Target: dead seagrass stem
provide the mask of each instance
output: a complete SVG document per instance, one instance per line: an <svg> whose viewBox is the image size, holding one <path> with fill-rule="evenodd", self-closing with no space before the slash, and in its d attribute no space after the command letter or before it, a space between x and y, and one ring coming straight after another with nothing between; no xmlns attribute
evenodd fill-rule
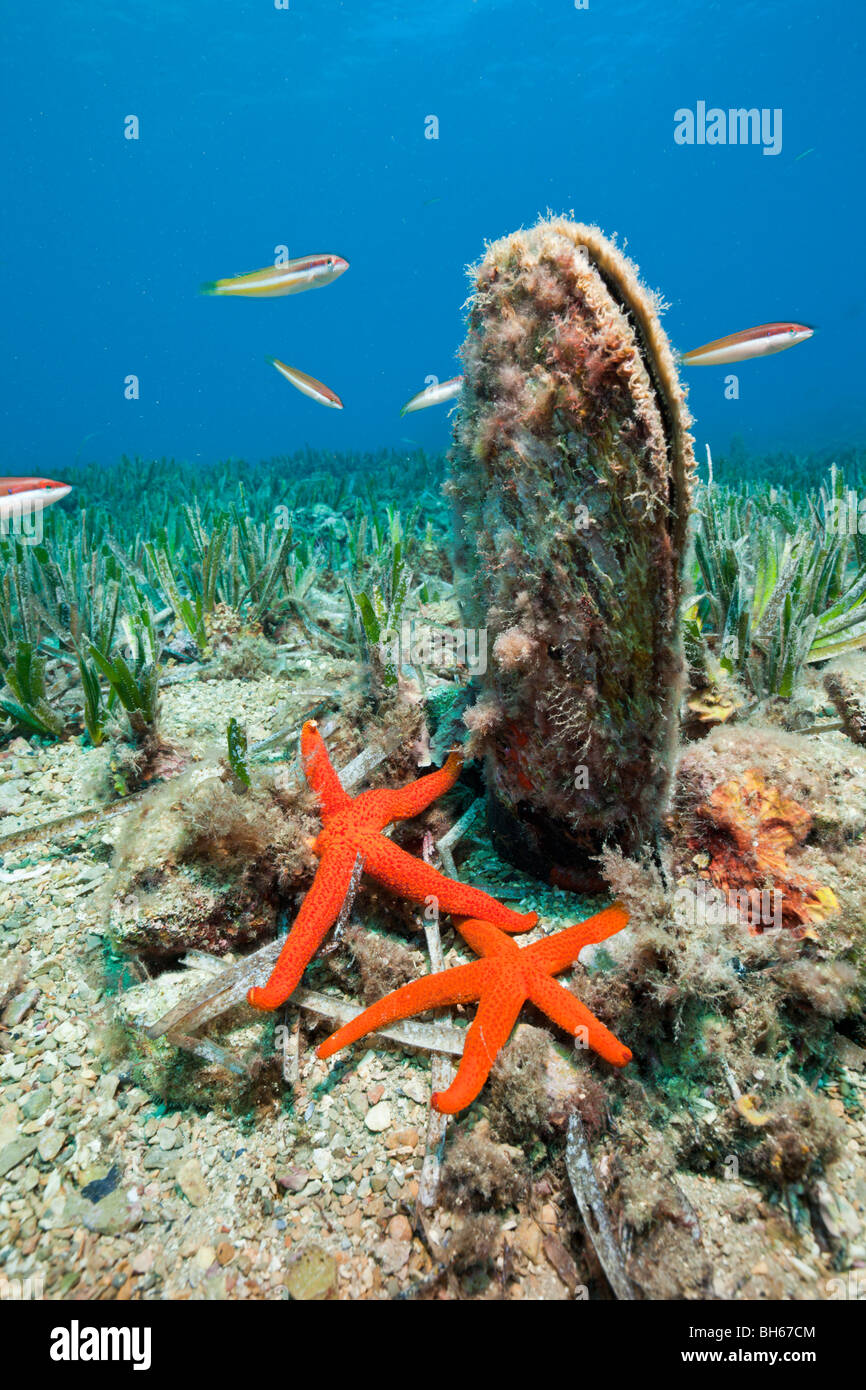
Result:
<svg viewBox="0 0 866 1390"><path fill-rule="evenodd" d="M633 1300L635 1295L626 1271L622 1254L614 1236L610 1219L592 1163L583 1123L577 1112L572 1112L568 1123L565 1158L568 1176L583 1219L586 1232L616 1297L621 1300Z"/></svg>
<svg viewBox="0 0 866 1390"><path fill-rule="evenodd" d="M450 492L459 515L462 580L459 591L466 621L487 632L487 664L478 681L479 699L465 717L485 758L490 827L501 849L518 865L567 887L591 888L600 882L593 856L610 840L630 853L654 839L665 805L676 746L683 665L678 636L693 457L688 416L672 353L659 321L659 300L640 283L635 266L598 229L556 218L495 242L475 269L464 348L465 378L451 456Z"/></svg>
<svg viewBox="0 0 866 1390"><path fill-rule="evenodd" d="M428 1119L424 1156L420 1175L417 1202L417 1207L432 1208L436 1204L441 1173L441 1162L447 1131L448 1115L437 1112L431 1106ZM425 912L423 920L431 973L442 972L445 968L437 910L430 919ZM453 1071L447 1055L439 1053L431 1056L431 1090L433 1094L447 1089L453 1079ZM434 858L432 836L426 835L424 842L423 857L428 864ZM450 1011L442 1010L438 1019L449 1027L451 1020Z"/></svg>

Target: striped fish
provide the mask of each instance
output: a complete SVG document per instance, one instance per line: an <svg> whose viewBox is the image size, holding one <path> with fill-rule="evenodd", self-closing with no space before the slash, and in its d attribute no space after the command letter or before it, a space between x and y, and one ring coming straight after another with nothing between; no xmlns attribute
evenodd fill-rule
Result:
<svg viewBox="0 0 866 1390"><path fill-rule="evenodd" d="M760 325L716 340L683 354L680 359L686 366L709 365L727 365L757 357L772 355L805 341L813 335L814 329L801 324L789 322L779 322Z"/></svg>
<svg viewBox="0 0 866 1390"><path fill-rule="evenodd" d="M0 481L0 519L7 519L24 511L41 510L66 496L72 490L70 485L40 477L2 477Z"/></svg>
<svg viewBox="0 0 866 1390"><path fill-rule="evenodd" d="M459 395L463 382L463 375L429 386L414 396L401 408L400 415L402 416L454 399Z"/></svg>
<svg viewBox="0 0 866 1390"><path fill-rule="evenodd" d="M328 285L349 269L349 262L331 253L304 257L242 275L201 284L201 293L209 295L233 295L256 298L280 297Z"/></svg>
<svg viewBox="0 0 866 1390"><path fill-rule="evenodd" d="M343 404L340 398L324 384L303 372L287 365L274 357L269 356L265 359L278 370L283 377L299 391L323 405L334 409L343 409Z"/></svg>

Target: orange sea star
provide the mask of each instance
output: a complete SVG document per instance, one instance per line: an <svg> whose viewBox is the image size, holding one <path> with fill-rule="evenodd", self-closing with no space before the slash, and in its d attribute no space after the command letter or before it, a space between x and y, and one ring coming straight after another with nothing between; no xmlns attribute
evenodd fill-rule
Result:
<svg viewBox="0 0 866 1390"><path fill-rule="evenodd" d="M518 914L479 889L451 880L396 845L381 833L392 821L414 817L455 784L462 765L460 754L452 751L444 767L396 790L371 790L351 798L342 786L314 720L302 726L301 751L305 774L320 803L323 827L313 847L321 863L266 986L249 990L248 1001L257 1008L271 1010L283 1004L300 981L303 971L336 919L345 900L359 855L365 873L409 900L419 903L434 897L440 911L467 916L482 916L495 927L516 933L533 927L537 920L537 913Z"/></svg>
<svg viewBox="0 0 866 1390"><path fill-rule="evenodd" d="M382 999L332 1034L316 1051L324 1059L373 1031L436 1006L480 1001L475 1018L467 1031L463 1053L456 1078L446 1091L434 1093L431 1105L441 1113L455 1113L476 1099L527 998L573 1036L583 1031L587 1045L617 1067L630 1062L632 1054L582 1003L551 977L573 963L584 945L601 941L622 929L630 919L623 908L617 905L522 949L488 921L473 919L458 923L462 936L483 959L415 980Z"/></svg>

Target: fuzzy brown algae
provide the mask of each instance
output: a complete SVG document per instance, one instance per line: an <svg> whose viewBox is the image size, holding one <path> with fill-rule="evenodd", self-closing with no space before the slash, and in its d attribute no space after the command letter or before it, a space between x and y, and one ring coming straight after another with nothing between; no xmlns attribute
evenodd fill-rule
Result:
<svg viewBox="0 0 866 1390"><path fill-rule="evenodd" d="M640 281L636 267L596 228L555 218L492 243L475 269L463 354L465 376L450 458L450 486L461 538L462 600L465 620L487 631L489 656L476 704L466 717L485 756L490 829L509 858L536 874L575 887L592 887L599 876L593 858L607 839L632 852L655 836L671 778L683 668L677 626L694 460L685 397L659 316L660 302Z"/></svg>

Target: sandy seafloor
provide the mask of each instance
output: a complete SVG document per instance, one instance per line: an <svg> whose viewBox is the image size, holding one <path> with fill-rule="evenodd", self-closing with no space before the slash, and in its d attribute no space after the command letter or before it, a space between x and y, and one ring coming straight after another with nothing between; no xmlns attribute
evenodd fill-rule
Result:
<svg viewBox="0 0 866 1390"><path fill-rule="evenodd" d="M8 998L0 1038L0 1269L5 1280L23 1280L55 1299L385 1299L409 1292L421 1297L566 1300L576 1296L611 1297L582 1230L562 1163L552 1163L525 1185L506 1172L490 1200L496 1232L477 1227L478 1216L445 1199L418 1230L412 1219L424 1150L430 1088L430 1056L374 1040L353 1050L330 1086L331 1063L318 1062L307 1034L317 1022L305 1014L299 1037L299 1076L290 1110L272 1096L237 1119L215 1110L160 1104L139 1085L115 1024L118 980L107 971L105 889L112 849L125 821L123 806L92 822L66 823L28 838L27 828L92 807L106 751L69 742L39 748L18 738L0 756L0 844L3 904L0 926L0 981ZM697 1288L673 1258L667 1285L655 1286L651 1296L801 1300L862 1297L866 1291L866 1053L850 1045L843 1071L846 1105L834 1081L826 1094L845 1131L840 1156L815 1189L825 1211L821 1237L758 1186L723 1174L680 1172L676 1182L710 1276ZM264 737L304 707L335 677L328 658L314 658L305 677L288 687L279 679L187 681L164 690L161 732L207 761L232 714L245 721L251 742ZM457 1250L467 1221L466 1241L492 1241L491 1260L478 1269L465 1254L443 1275L442 1250ZM484 1136L487 1119L473 1107L472 1124ZM362 888L354 910L363 916L366 898ZM135 988L135 973L119 982Z"/></svg>

